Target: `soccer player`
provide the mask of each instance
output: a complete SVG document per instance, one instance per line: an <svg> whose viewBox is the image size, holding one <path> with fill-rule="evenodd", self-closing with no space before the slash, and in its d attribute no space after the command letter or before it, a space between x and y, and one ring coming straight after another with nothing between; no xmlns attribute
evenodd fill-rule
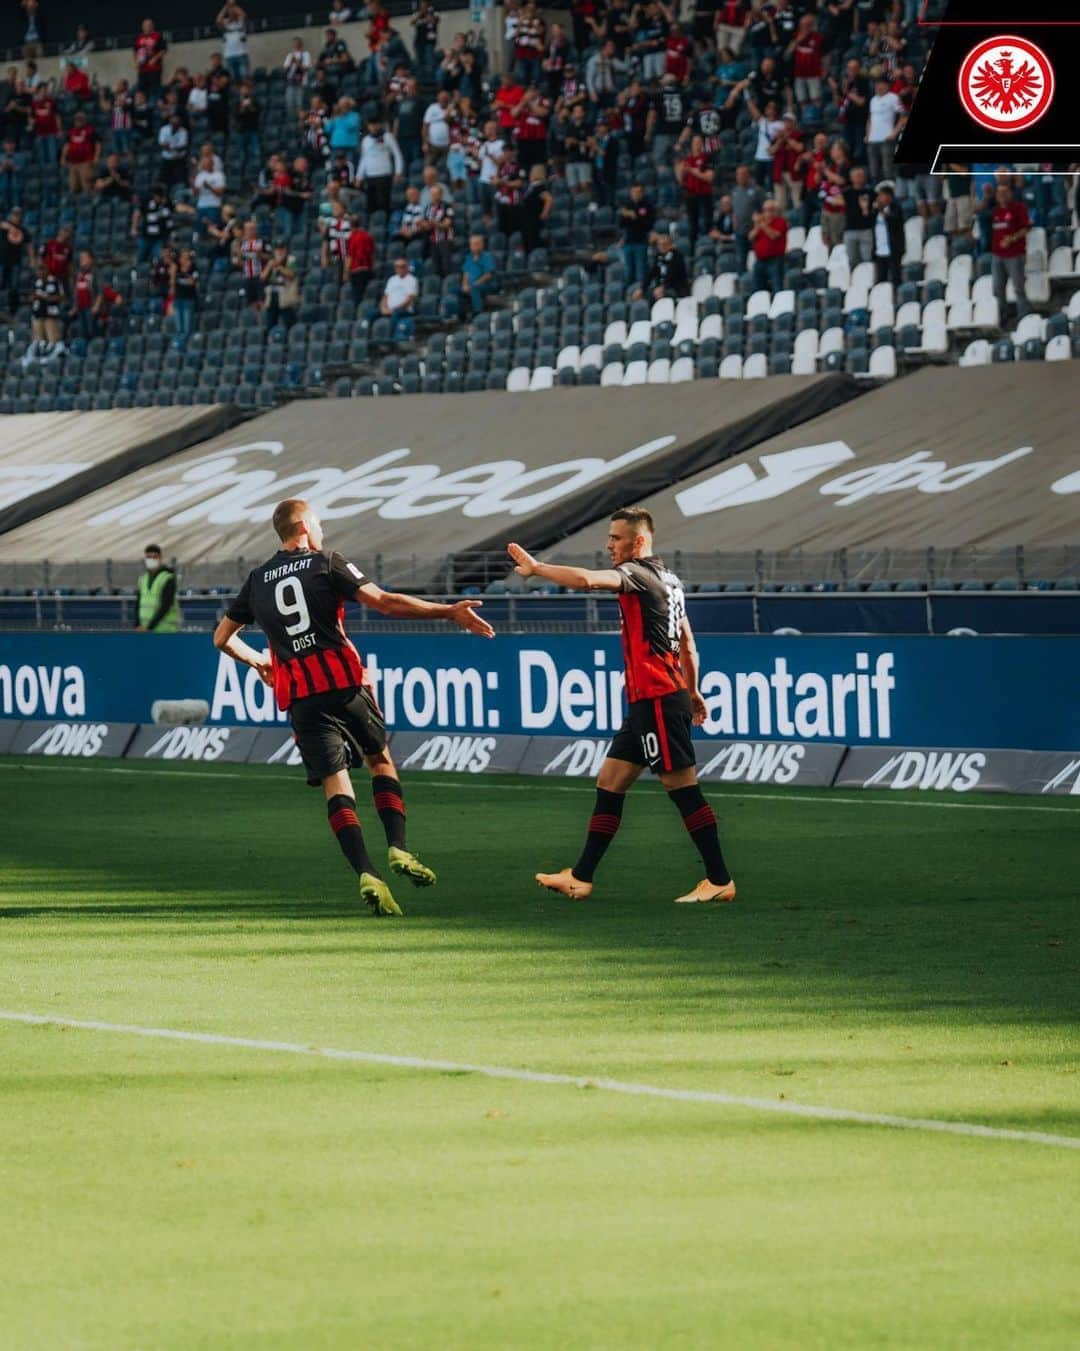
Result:
<svg viewBox="0 0 1080 1351"><path fill-rule="evenodd" d="M364 667L343 626L344 601L350 598L390 616L450 620L469 632L491 639L495 631L474 610L482 603L471 599L443 605L384 591L339 553L324 549L321 523L309 504L302 499L285 499L274 508L273 525L282 545L276 554L251 572L214 633L215 647L252 668L273 688L279 708L287 709L310 785L323 787L330 825L346 858L358 876L361 897L375 915L398 915L402 912L367 851L347 765L364 760L371 774L374 804L385 831L390 870L420 887L435 884L436 874L407 849L404 799L394 763L387 749L384 719L364 679ZM257 622L269 642L270 653L257 652L237 636L241 628Z"/></svg>
<svg viewBox="0 0 1080 1351"><path fill-rule="evenodd" d="M577 901L590 896L594 873L621 824L625 794L647 766L657 773L702 859L707 877L689 892L676 898L678 904L733 901L737 892L721 853L715 816L698 785L690 728L705 722L706 708L698 689L698 658L680 581L654 553L654 522L645 508L625 508L612 515L606 545L613 567L603 571L541 563L515 543L507 545L519 575L536 575L572 590L600 590L618 593L626 671L627 716L613 740L598 777L595 804L582 854L574 866L553 874L538 873L535 878L542 886Z"/></svg>

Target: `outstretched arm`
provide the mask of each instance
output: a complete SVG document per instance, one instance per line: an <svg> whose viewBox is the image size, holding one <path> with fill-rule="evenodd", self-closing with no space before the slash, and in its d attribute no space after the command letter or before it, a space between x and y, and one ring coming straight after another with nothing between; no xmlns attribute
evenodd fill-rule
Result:
<svg viewBox="0 0 1080 1351"><path fill-rule="evenodd" d="M237 636L244 625L228 618L223 618L219 623L213 635L214 646L240 663L251 667L257 671L264 683L273 686L272 666L268 653L261 653L256 651Z"/></svg>
<svg viewBox="0 0 1080 1351"><path fill-rule="evenodd" d="M699 690L699 656L694 635L688 619L684 614L681 625L679 658L683 674L691 700L693 724L700 727L707 718L707 708Z"/></svg>
<svg viewBox="0 0 1080 1351"><path fill-rule="evenodd" d="M524 577L535 575L571 590L604 590L617 592L622 589L622 579L619 573L613 569L607 570L590 570L578 567L555 565L540 562L515 542L506 547L515 564L515 572Z"/></svg>
<svg viewBox="0 0 1080 1351"><path fill-rule="evenodd" d="M374 583L368 582L356 590L355 600L391 617L434 619L445 619L470 632L486 638L494 638L494 629L474 611L483 604L477 599L465 599L452 603L437 603L398 593L386 592Z"/></svg>

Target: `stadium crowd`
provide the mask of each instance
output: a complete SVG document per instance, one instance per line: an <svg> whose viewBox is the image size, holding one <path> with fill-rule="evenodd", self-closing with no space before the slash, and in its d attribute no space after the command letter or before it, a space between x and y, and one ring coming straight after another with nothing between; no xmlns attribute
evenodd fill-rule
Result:
<svg viewBox="0 0 1080 1351"><path fill-rule="evenodd" d="M323 32L282 37L277 68L253 71L248 54L249 15L231 0L215 16L221 42L204 69L166 68L167 40L153 18L145 18L131 48L131 74L106 86L95 79L92 34L80 27L66 48L60 81L40 78L31 30L40 22L36 0L27 0L27 59L0 75L0 302L10 323L28 305L33 339L23 362L47 361L100 337L119 339L164 317L174 349L183 353L194 334L246 309L269 341L279 341L305 312L390 342L414 338L417 318L445 327L481 314L559 259L620 283L627 300L687 297L696 273L726 260L754 289L781 290L790 229L820 227L822 239L899 287L905 218L917 213L932 229L990 258L1002 318L1011 281L1019 317L1027 311L1023 260L1031 227L1071 224L1070 180L1035 166L956 167L942 178L894 159L928 43L913 0L710 0L687 14L661 0L578 0L565 27L528 2L505 5L505 48L497 62L475 32L442 33L442 16L425 0L405 18L391 19L381 0L356 13L334 0ZM361 20L363 47L348 44L339 26Z"/></svg>

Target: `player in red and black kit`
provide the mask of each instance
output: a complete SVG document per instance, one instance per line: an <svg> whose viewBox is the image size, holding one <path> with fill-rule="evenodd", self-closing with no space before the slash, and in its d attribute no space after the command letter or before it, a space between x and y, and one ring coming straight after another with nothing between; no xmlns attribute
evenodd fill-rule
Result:
<svg viewBox="0 0 1080 1351"><path fill-rule="evenodd" d="M553 874L537 873L538 883L577 901L590 896L594 872L620 826L626 793L647 766L658 775L702 858L707 877L688 893L676 898L677 903L723 902L735 900L735 887L722 857L715 816L698 785L691 728L705 721L706 707L698 689L698 658L680 581L653 552L654 523L645 508L626 508L612 515L606 548L614 567L599 571L540 563L517 544L507 546L519 574L539 576L571 590L604 590L618 593L626 671L627 717L612 742L598 777L596 799L582 855L574 866Z"/></svg>
<svg viewBox="0 0 1080 1351"><path fill-rule="evenodd" d="M364 761L371 774L375 807L385 829L390 870L421 886L435 883L435 873L406 848L404 800L395 767L387 749L384 719L364 679L364 664L344 629L344 600L354 600L396 617L445 618L482 637L494 637L492 628L475 612L476 600L437 604L382 590L340 554L323 548L322 526L309 504L301 499L286 499L275 508L272 524L282 543L276 555L252 571L214 633L215 647L254 669L274 691L279 708L287 709L310 785L323 787L331 829L359 878L362 898L376 915L401 915L401 910L367 852L347 766ZM257 652L237 636L241 628L257 622L269 642L270 653Z"/></svg>

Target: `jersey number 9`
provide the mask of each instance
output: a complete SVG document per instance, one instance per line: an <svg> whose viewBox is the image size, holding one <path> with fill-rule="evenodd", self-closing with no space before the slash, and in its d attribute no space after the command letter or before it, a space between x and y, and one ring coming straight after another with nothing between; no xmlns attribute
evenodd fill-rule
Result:
<svg viewBox="0 0 1080 1351"><path fill-rule="evenodd" d="M295 616L294 622L287 624L285 630L288 635L293 636L311 628L310 613L301 583L296 577L286 577L278 582L275 588L275 603L279 612L285 620Z"/></svg>

